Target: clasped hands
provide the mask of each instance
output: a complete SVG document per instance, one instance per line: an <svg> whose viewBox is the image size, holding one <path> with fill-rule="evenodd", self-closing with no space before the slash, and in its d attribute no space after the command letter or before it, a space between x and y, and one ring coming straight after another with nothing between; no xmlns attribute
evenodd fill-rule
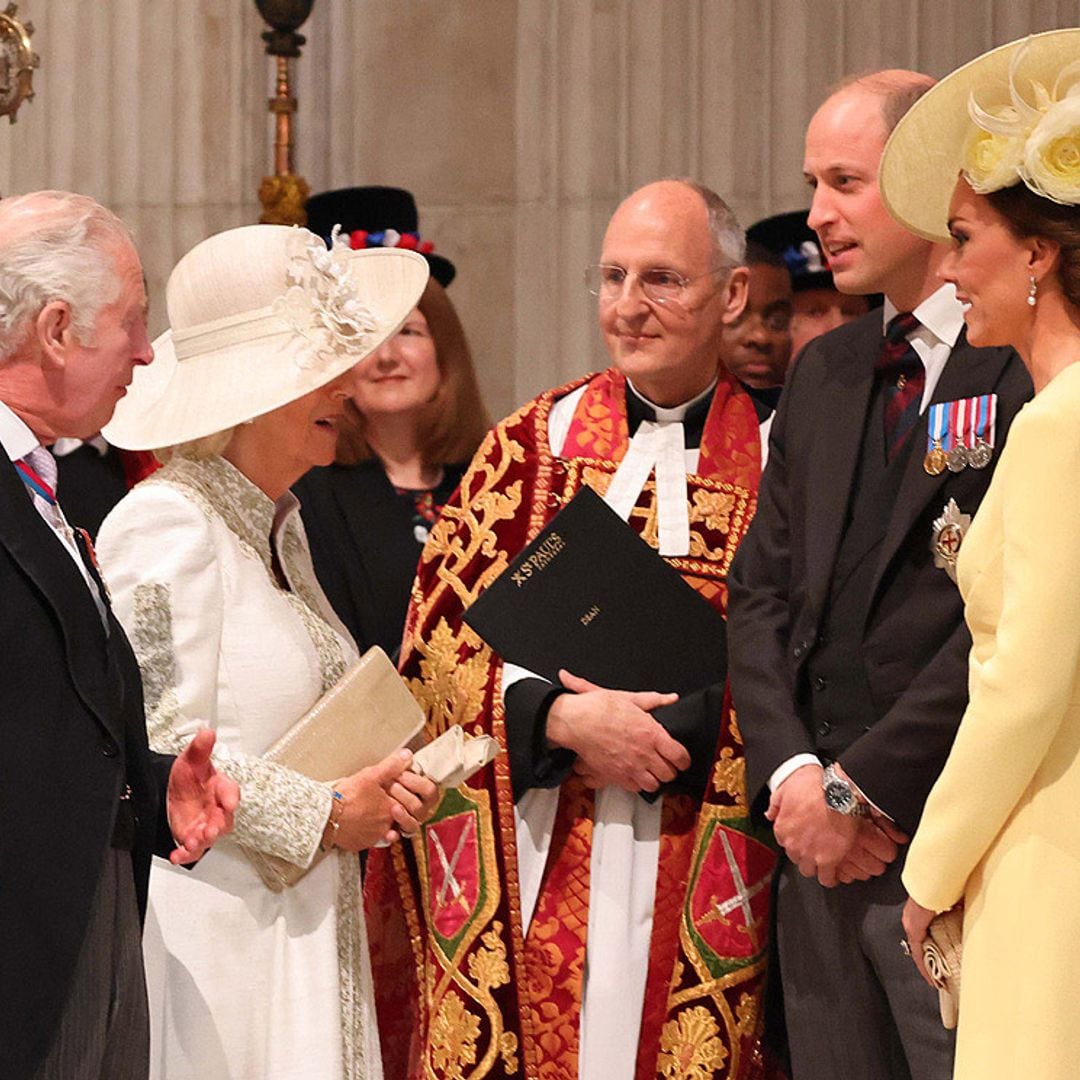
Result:
<svg viewBox="0 0 1080 1080"><path fill-rule="evenodd" d="M843 815L828 808L823 797L821 765L808 764L799 768L783 781L772 794L766 816L772 822L776 839L804 877L816 876L824 887L868 880L883 873L908 838L894 823L871 807L869 816Z"/></svg>
<svg viewBox="0 0 1080 1080"><path fill-rule="evenodd" d="M561 669L559 676L563 687L572 692L558 696L548 710L547 737L551 745L568 749L576 754L575 773L591 788L614 786L635 793L642 791L653 792L690 766L690 756L685 747L671 736L651 714L652 710L678 701L678 695L673 693L639 692L606 689Z"/></svg>

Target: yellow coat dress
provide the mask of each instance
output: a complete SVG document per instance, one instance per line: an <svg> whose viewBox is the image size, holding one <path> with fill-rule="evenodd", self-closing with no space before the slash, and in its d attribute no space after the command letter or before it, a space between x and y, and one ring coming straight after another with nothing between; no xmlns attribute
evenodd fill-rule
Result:
<svg viewBox="0 0 1080 1080"><path fill-rule="evenodd" d="M903 881L916 902L938 911L965 900L964 951L955 1080L1014 1078L1075 1080L1080 1074L1080 679L1080 362L1062 371L1016 418L989 490L961 549L957 573L973 641L970 663L970 701L945 768L930 795L907 860Z"/></svg>

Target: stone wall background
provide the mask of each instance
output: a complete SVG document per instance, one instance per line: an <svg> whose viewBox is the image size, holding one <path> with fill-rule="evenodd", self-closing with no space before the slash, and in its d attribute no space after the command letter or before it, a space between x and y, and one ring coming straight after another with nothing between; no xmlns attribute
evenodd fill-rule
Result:
<svg viewBox="0 0 1080 1080"><path fill-rule="evenodd" d="M831 84L847 74L888 66L914 67L939 76L986 49L1029 32L1080 24L1078 0L316 0L298 72L298 169L315 189L380 182L412 188L421 208L421 229L459 268L451 292L468 331L491 412L498 417L543 388L604 362L581 270L596 257L606 218L622 196L640 183L665 175L692 175L725 194L744 223L807 204L800 171L805 124ZM155 332L165 326L162 286L172 265L193 244L215 231L257 220L259 179L270 170L272 66L260 40L263 24L251 0L20 0L19 17L33 20L42 66L35 76L37 98L0 130L0 191L10 194L49 186L83 191L105 202L132 225L147 267Z"/></svg>

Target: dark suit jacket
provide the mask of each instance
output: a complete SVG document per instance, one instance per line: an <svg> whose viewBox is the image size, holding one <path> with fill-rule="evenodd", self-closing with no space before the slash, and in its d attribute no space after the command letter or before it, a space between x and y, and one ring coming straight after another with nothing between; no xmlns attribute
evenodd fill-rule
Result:
<svg viewBox="0 0 1080 1080"><path fill-rule="evenodd" d="M818 640L852 488L865 420L871 404L875 361L882 338L881 312L873 312L810 343L791 371L771 432L769 459L761 487L757 515L738 552L729 579L729 668L739 723L746 743L748 796L760 809L772 771L792 755L818 749L799 702L799 677ZM935 567L931 547L933 521L952 497L963 512L973 514L988 486L1011 420L1033 391L1028 374L1011 348L974 349L960 336L935 389L932 401L946 401L991 392L998 393L996 450L992 467L932 477L923 470L928 415L924 413L911 437L914 441L879 554L860 651L850 661L863 667L875 708L859 735L838 757L871 800L910 832L916 827L926 796L944 764L967 699L967 660L970 644L958 588L942 569Z"/></svg>
<svg viewBox="0 0 1080 1080"><path fill-rule="evenodd" d="M109 614L110 634L106 636L97 607L71 558L32 504L13 466L0 454L0 641L4 655L0 678L0 1074L13 1080L31 1075L49 1047L82 942L94 893L110 841L123 784L131 784L138 823L133 861L140 912L144 911L151 852L167 855L173 846L164 813L164 790L173 759L148 751L139 669L119 623Z"/></svg>
<svg viewBox="0 0 1080 1080"><path fill-rule="evenodd" d="M400 648L411 587L422 548L414 535L409 508L397 494L378 461L367 461L354 466L335 465L312 469L295 486L318 580L337 614L353 636L360 651L377 644L393 658ZM462 466L447 465L443 487L449 496L464 471Z"/></svg>
<svg viewBox="0 0 1080 1080"><path fill-rule="evenodd" d="M119 449L110 446L104 456L91 444L85 444L67 454L57 457L58 478L57 491L67 519L73 525L86 528L95 540L102 521L128 490L123 460Z"/></svg>

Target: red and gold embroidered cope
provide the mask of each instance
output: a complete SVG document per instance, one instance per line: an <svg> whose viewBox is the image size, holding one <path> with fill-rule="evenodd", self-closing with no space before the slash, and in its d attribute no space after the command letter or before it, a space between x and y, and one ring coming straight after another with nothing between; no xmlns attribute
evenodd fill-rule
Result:
<svg viewBox="0 0 1080 1080"><path fill-rule="evenodd" d="M543 884L527 940L522 936L510 772L505 753L468 784L449 792L413 844L371 853L368 864L367 896L383 1051L388 1076L479 1080L485 1077L575 1078L588 911L593 794L573 779L563 785ZM628 446L624 377L612 369L539 396L490 432L424 549L407 622L401 670L426 712L431 737L453 724L506 741L499 660L461 620L462 612L584 483L603 494ZM750 821L746 803L742 743L728 695L709 786L701 803L676 794L665 797L650 957L636 1077L722 1077L757 1080L767 1075L758 1046L774 852ZM687 477L691 541L689 555L668 560L711 604L725 611L727 569L755 510L760 461L758 420L751 400L736 382L721 378L704 426L698 472ZM553 403L586 382L561 455L551 452L547 422ZM654 548L658 542L655 487L648 482L629 521Z"/></svg>

